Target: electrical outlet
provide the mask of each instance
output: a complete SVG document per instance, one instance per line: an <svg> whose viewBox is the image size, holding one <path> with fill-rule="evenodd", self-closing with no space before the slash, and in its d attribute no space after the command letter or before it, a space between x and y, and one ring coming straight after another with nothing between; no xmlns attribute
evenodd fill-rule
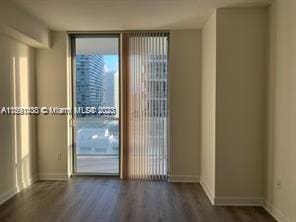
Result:
<svg viewBox="0 0 296 222"><path fill-rule="evenodd" d="M281 180L278 179L276 182L276 189L279 190L282 188L282 184Z"/></svg>
<svg viewBox="0 0 296 222"><path fill-rule="evenodd" d="M61 160L62 158L62 154L60 153L58 153L58 160Z"/></svg>

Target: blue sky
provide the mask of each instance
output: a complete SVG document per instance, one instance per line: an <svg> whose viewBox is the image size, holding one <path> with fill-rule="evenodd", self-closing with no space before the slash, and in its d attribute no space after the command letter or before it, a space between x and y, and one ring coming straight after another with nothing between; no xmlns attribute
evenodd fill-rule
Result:
<svg viewBox="0 0 296 222"><path fill-rule="evenodd" d="M108 69L114 71L118 71L118 55L104 55L103 60L104 58L104 63L106 64L107 68Z"/></svg>

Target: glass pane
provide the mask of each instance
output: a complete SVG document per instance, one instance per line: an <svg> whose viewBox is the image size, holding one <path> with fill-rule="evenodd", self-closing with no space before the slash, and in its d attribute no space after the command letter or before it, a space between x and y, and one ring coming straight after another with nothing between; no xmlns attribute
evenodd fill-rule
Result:
<svg viewBox="0 0 296 222"><path fill-rule="evenodd" d="M76 55L75 59L76 65L76 86L75 90L76 94L76 127L75 131L76 135L76 141L75 164L77 173L86 173L90 174L94 173L105 174L119 174L119 82L118 66L119 56L118 44L119 40L117 36L115 37L106 37L76 38Z"/></svg>

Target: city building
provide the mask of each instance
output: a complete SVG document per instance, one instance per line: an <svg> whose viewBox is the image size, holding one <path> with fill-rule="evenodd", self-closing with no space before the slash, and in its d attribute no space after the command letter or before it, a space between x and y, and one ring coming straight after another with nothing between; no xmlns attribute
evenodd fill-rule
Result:
<svg viewBox="0 0 296 222"><path fill-rule="evenodd" d="M119 73L118 71L114 73L114 105L116 110L116 114L115 117L118 118L119 118L119 111L120 113L119 104L119 99L120 101L119 94L120 96L119 89Z"/></svg>
<svg viewBox="0 0 296 222"><path fill-rule="evenodd" d="M167 88L168 90L168 69L167 71L168 63L167 65L168 60L166 54L160 55L150 55L146 65L152 69L149 73L148 78L143 80L148 82L145 85L147 89L143 91L146 92L147 100L146 112L149 117L167 117L168 97Z"/></svg>
<svg viewBox="0 0 296 222"><path fill-rule="evenodd" d="M91 106L98 107L104 105L104 67L103 56L99 55L88 55L84 54L82 55L76 55L76 106L83 107L93 107Z"/></svg>
<svg viewBox="0 0 296 222"><path fill-rule="evenodd" d="M103 106L108 107L113 107L115 106L115 102L114 98L116 94L114 93L115 87L115 80L114 82L115 75L115 71L106 71L103 76L104 88L105 90L104 95Z"/></svg>

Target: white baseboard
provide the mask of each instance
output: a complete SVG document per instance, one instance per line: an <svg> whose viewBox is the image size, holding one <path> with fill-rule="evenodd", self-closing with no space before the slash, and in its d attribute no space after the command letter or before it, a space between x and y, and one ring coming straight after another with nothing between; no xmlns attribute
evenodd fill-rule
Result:
<svg viewBox="0 0 296 222"><path fill-rule="evenodd" d="M169 175L168 178L168 182L175 182L192 183L198 183L200 181L200 177L199 176L189 175Z"/></svg>
<svg viewBox="0 0 296 222"><path fill-rule="evenodd" d="M65 173L40 173L38 176L39 180L68 180L69 178L67 174Z"/></svg>
<svg viewBox="0 0 296 222"><path fill-rule="evenodd" d="M214 196L214 201L213 201L215 206L263 206L264 202L264 199L259 197L235 197L221 196L223 197L216 196L215 198Z"/></svg>
<svg viewBox="0 0 296 222"><path fill-rule="evenodd" d="M206 194L206 195L213 206L214 204L214 196L210 191L203 181L201 179L200 185L201 183L201 186Z"/></svg>
<svg viewBox="0 0 296 222"><path fill-rule="evenodd" d="M203 181L202 178L200 183L202 187L208 198L213 206L263 206L264 202L264 198L256 197L247 197L227 196L217 196L211 192L209 188L207 186Z"/></svg>
<svg viewBox="0 0 296 222"><path fill-rule="evenodd" d="M17 192L17 188L16 187L0 195L0 205L1 205L5 202L7 201L14 196Z"/></svg>
<svg viewBox="0 0 296 222"><path fill-rule="evenodd" d="M292 222L292 219L290 219L286 216L278 209L272 204L270 202L266 201L265 200L263 208L271 215L279 222Z"/></svg>
<svg viewBox="0 0 296 222"><path fill-rule="evenodd" d="M258 206L262 207L273 217L279 222L292 222L292 219L289 219L289 217L285 216L280 210L275 207L270 203L264 200L264 198L252 197L215 197L209 190L205 184L201 181L200 183L202 187L208 198L213 206Z"/></svg>

